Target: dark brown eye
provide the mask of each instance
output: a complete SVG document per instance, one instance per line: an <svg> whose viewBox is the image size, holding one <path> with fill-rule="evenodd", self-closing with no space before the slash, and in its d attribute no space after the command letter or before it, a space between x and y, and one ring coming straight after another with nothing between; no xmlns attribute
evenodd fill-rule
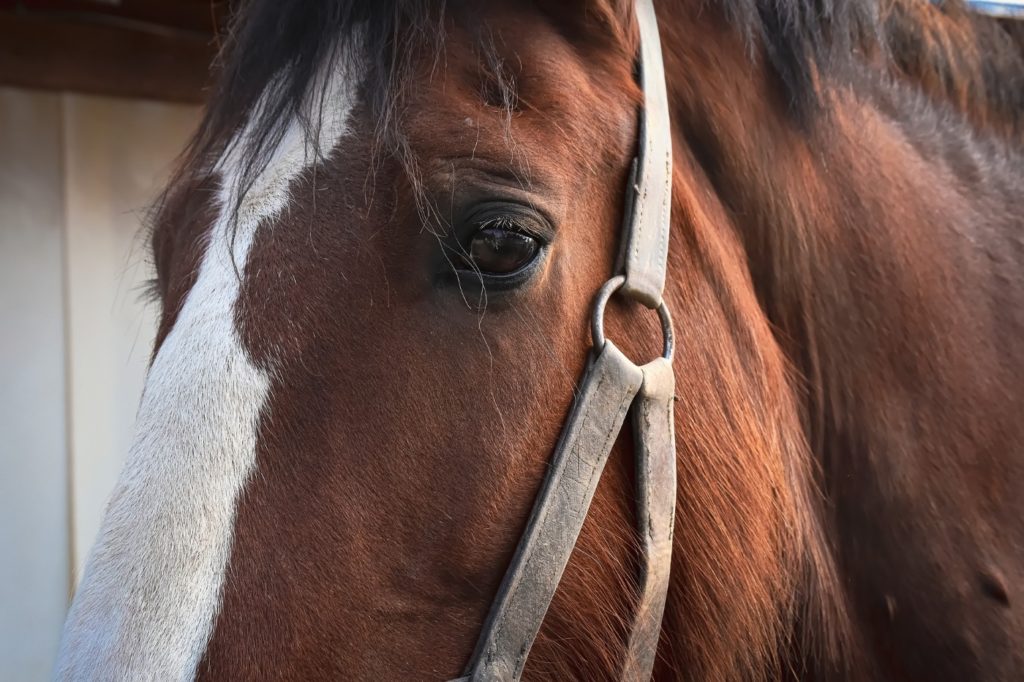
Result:
<svg viewBox="0 0 1024 682"><path fill-rule="evenodd" d="M506 221L499 221L493 224L484 226L474 234L469 246L469 258L475 268L484 274L503 275L510 274L522 269L536 257L540 249L540 245L537 239L518 231Z"/></svg>

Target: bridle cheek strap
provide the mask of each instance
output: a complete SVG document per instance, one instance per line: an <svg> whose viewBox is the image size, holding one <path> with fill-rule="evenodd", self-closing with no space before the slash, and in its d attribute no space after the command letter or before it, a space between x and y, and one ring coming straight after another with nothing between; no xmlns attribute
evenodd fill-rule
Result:
<svg viewBox="0 0 1024 682"><path fill-rule="evenodd" d="M672 169L671 136L663 63L652 0L636 0L636 10L641 41L639 78L646 99L640 121L639 151L630 176L618 272L599 290L592 320L593 351L574 405L565 425L526 528L485 623L464 680L504 682L518 680L582 528L601 475L628 412L632 412L636 464L638 533L642 552L636 613L629 635L621 679L637 682L649 681L654 667L669 581L676 493L673 350L672 322L662 295L666 274L669 235ZM664 356L642 366L635 365L603 334L603 312L608 299L616 292L659 312L664 338Z"/></svg>
<svg viewBox="0 0 1024 682"><path fill-rule="evenodd" d="M675 445L673 421L674 377L670 360L663 357L637 368L611 341L607 341L589 366L522 539L483 630L467 676L459 680L488 681L518 680L581 530L603 470L628 412L631 411L637 451L638 525L643 553L640 595L621 679L638 681L650 679L655 659L669 578L675 501Z"/></svg>
<svg viewBox="0 0 1024 682"><path fill-rule="evenodd" d="M572 552L606 462L635 396L643 384L643 372L625 357L612 343L608 342L586 372L578 396L555 451L554 457L523 536L485 626L469 676L470 680L515 680L520 677L528 654Z"/></svg>
<svg viewBox="0 0 1024 682"><path fill-rule="evenodd" d="M640 38L640 55L638 61L638 80L644 95L644 107L640 113L638 154L633 166L627 198L617 271L627 276L621 293L653 309L661 303L667 269L672 181L672 142L666 81L657 21L651 0L638 0L635 7Z"/></svg>
<svg viewBox="0 0 1024 682"><path fill-rule="evenodd" d="M637 475L637 524L643 551L640 580L641 589L621 679L645 682L651 678L658 646L669 583L676 499L676 459L674 417L674 399L675 379L671 361L665 358L659 358L643 366L644 381L632 410Z"/></svg>

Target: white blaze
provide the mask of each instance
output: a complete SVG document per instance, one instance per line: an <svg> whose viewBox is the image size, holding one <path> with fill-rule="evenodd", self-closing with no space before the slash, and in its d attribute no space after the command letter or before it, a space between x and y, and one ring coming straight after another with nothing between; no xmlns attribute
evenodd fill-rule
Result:
<svg viewBox="0 0 1024 682"><path fill-rule="evenodd" d="M271 376L251 362L235 326L235 311L240 289L239 277L258 229L279 214L288 204L290 183L317 160L297 121L292 121L271 160L242 201L232 241L230 213L238 183L239 161L233 153L219 163L222 184L218 199L221 214L212 229L197 279L151 367L138 414L135 438L65 624L55 675L59 679L191 680L210 639L219 607L232 544L237 500L254 469L259 421L268 396ZM358 83L343 57L331 66L312 100L318 109L322 87L324 121L318 149L330 151L346 131Z"/></svg>

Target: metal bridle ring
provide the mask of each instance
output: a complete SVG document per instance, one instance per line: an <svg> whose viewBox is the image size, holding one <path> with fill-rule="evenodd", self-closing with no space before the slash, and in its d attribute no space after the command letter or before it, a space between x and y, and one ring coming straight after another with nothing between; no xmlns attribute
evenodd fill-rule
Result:
<svg viewBox="0 0 1024 682"><path fill-rule="evenodd" d="M604 323L604 314L607 303L611 296L623 286L626 280L625 275L618 275L608 280L601 288L598 293L595 301L591 325L592 340L594 349L599 351L605 346ZM663 335L663 357L668 360L673 359L674 349L674 335L671 316L665 301L661 300L657 308Z"/></svg>

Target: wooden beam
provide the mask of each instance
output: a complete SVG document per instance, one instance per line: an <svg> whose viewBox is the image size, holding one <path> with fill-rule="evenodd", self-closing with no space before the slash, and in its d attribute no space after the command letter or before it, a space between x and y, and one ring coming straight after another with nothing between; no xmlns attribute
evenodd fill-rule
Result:
<svg viewBox="0 0 1024 682"><path fill-rule="evenodd" d="M9 11L0 11L0 84L51 90L68 90L116 96L196 103L204 101L210 64L215 54L213 37L200 32L99 18L94 20L88 16Z"/></svg>

